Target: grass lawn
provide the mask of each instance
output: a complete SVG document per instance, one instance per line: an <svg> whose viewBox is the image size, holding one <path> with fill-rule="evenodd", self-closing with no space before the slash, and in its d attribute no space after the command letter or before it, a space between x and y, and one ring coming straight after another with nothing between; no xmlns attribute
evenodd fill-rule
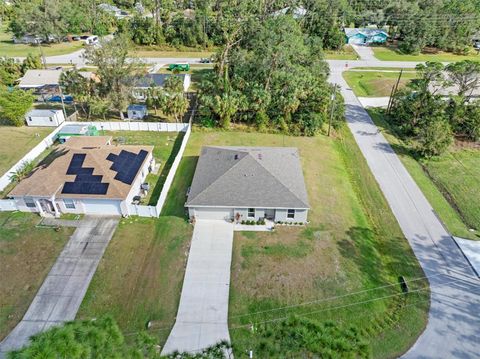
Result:
<svg viewBox="0 0 480 359"><path fill-rule="evenodd" d="M26 127L0 126L0 175L3 175L8 170L34 147L39 143L50 133L53 131L53 128L35 127Z"/></svg>
<svg viewBox="0 0 480 359"><path fill-rule="evenodd" d="M362 71L345 71L343 75L348 84L353 90L356 95L362 97L379 97L390 96L392 88L398 80L399 72L384 72ZM408 82L416 77L416 72L404 72L399 84L399 88L405 87Z"/></svg>
<svg viewBox="0 0 480 359"><path fill-rule="evenodd" d="M41 54L40 47L26 44L14 44L12 38L12 34L7 31L7 25L5 22L0 28L0 52L1 56L18 57L26 57L29 53L36 54ZM79 41L75 41L73 42L64 42L56 44L43 44L42 49L45 56L50 56L68 54L83 48L83 42Z"/></svg>
<svg viewBox="0 0 480 359"><path fill-rule="evenodd" d="M413 154L408 144L401 140L384 118L382 112L377 109L368 109L369 113L376 124L390 143L405 166L450 232L456 236L473 239L480 239L480 189L480 150L468 149L460 149L454 150L449 154L427 161L418 161ZM476 233L469 231L471 227L477 229Z"/></svg>
<svg viewBox="0 0 480 359"><path fill-rule="evenodd" d="M125 144L130 145L154 145L153 155L157 164L161 164L158 174L151 173L147 175L146 181L150 184L151 189L146 197L142 199L142 204L152 205L156 205L165 181L171 166L180 147L184 134L183 132L167 132L115 131L106 131L105 134L111 136L115 139L122 137L125 139Z"/></svg>
<svg viewBox="0 0 480 359"><path fill-rule="evenodd" d="M356 60L359 58L358 55L350 45L346 45L340 50L324 50L324 53L325 59L330 60Z"/></svg>
<svg viewBox="0 0 480 359"><path fill-rule="evenodd" d="M155 336L160 344L164 343L174 323L182 286L188 250L193 228L185 219L184 205L186 197L186 192L191 182L196 163L196 157L185 155L182 159L160 218L141 218L133 217L121 221L101 261L76 318L91 318L111 313L128 339L132 337L128 334L144 330L148 321L152 322L150 334Z"/></svg>
<svg viewBox="0 0 480 359"><path fill-rule="evenodd" d="M164 58L202 58L211 57L214 53L214 51L203 50L191 49L186 48L185 50L171 49L165 49L157 48L154 46L150 47L146 46L138 46L129 52L133 56L139 57Z"/></svg>
<svg viewBox="0 0 480 359"><path fill-rule="evenodd" d="M306 316L322 322L332 320L341 326L355 325L365 338L374 357L394 357L406 350L424 328L428 304L427 291L403 297L398 284L398 276L403 275L408 279L422 277L423 273L401 232L363 158L349 132L345 128L336 140L321 136L310 138L254 133L206 131L192 133L182 164L192 169L202 145L283 146L297 146L300 150L311 205L310 224L307 228L280 228L274 233L236 233L234 241L230 299L230 332L237 357L252 347L260 348L262 339L248 329L238 328L249 323L279 318L289 314L303 314L333 306L351 304L364 300L373 300L372 303ZM296 308L253 315L254 312L319 299L326 302ZM330 301L327 298L367 289L372 291ZM421 281L411 284L411 288L423 288L427 283ZM386 283L394 283L390 287L376 290L372 289ZM395 295L391 300L374 300L385 295ZM276 357L265 352L257 353L258 357ZM269 345L281 345L271 339ZM292 357L299 356L299 352L292 352ZM181 197L178 204L183 203L185 199Z"/></svg>
<svg viewBox="0 0 480 359"><path fill-rule="evenodd" d="M480 61L480 56L474 50L468 55L458 55L451 53L439 51L438 53L434 54L429 54L423 53L416 55L411 55L403 54L396 49L395 47L373 46L372 49L376 58L383 61L416 61L421 62L428 61L451 62L466 60L475 60Z"/></svg>
<svg viewBox="0 0 480 359"><path fill-rule="evenodd" d="M73 228L62 228L57 232L51 228L36 228L35 226L40 220L39 216L31 213L13 212L0 212L0 294L0 340L6 336L22 318L40 286L73 230Z"/></svg>
<svg viewBox="0 0 480 359"><path fill-rule="evenodd" d="M185 220L184 204L186 191L191 182L201 146L206 145L231 145L296 146L300 149L311 204L310 225L306 228L282 228L273 234L237 233L235 237L232 268L230 310L231 334L237 358L256 341L256 336L249 331L235 327L252 322L252 312L307 300L326 298L367 289L372 291L288 311L299 314L342 304L351 304L363 300L374 300L370 303L308 316L322 322L331 319L342 326L353 325L358 327L375 357L393 357L401 353L411 345L425 326L428 303L427 291L402 296L398 283L398 276L403 275L408 279L422 277L423 273L401 233L351 135L344 129L336 140L322 136L307 138L255 133L208 131L193 131L160 218L156 219L131 218L122 220L101 262L77 318L91 318L107 313L112 314L127 335L145 329L147 321L152 321L151 333L163 344L174 322L182 284L187 250L193 229ZM261 319L284 316L286 311L262 315ZM412 289L425 287L426 282L421 281L410 284ZM375 300L386 295L395 295L391 300ZM387 288L373 289L386 283L394 283Z"/></svg>

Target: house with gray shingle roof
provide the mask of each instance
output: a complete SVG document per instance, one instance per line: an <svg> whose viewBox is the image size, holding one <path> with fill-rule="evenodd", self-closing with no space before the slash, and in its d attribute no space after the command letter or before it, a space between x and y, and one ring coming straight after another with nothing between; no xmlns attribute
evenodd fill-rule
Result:
<svg viewBox="0 0 480 359"><path fill-rule="evenodd" d="M309 208L308 198L303 175L298 149L285 147L224 147L204 146L201 152L186 203L190 218L200 219L251 220L267 219L285 222L306 222Z"/></svg>

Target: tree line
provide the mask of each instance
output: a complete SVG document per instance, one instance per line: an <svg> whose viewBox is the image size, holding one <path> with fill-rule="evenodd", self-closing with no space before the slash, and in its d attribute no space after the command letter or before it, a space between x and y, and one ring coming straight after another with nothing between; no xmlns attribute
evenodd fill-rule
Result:
<svg viewBox="0 0 480 359"><path fill-rule="evenodd" d="M390 112L390 119L402 136L415 141L419 153L426 157L440 155L448 150L455 137L466 141L480 141L480 63L467 60L460 62L452 63L446 66L438 62L429 62L417 65L416 69L420 76L417 80L412 80L406 88L400 91L394 96L392 108Z"/></svg>
<svg viewBox="0 0 480 359"><path fill-rule="evenodd" d="M0 16L10 19L10 28L17 37L29 33L41 36L47 40L49 35L61 39L64 35L87 32L100 36L112 31L127 34L134 43L141 45L159 45L201 47L206 48L225 45L224 29L229 27L231 10L243 7L242 1L220 0L195 0L187 1L165 0L143 0L140 7L135 0L112 0L114 4L127 11L132 15L128 19L116 18L110 13L99 10L98 5L104 0L16 0L11 7L2 6L7 10L0 12ZM444 50L465 53L470 49L472 37L480 30L480 6L477 0L398 0L375 1L363 0L349 1L327 0L260 0L253 2L247 0L248 14L260 22L274 16L283 10L287 13L295 13L296 9L305 10L297 17L304 32L319 39L324 49L339 49L346 43L342 28L353 26L360 27L371 25L387 29L391 39L399 39L399 49L406 53L417 53L430 46Z"/></svg>

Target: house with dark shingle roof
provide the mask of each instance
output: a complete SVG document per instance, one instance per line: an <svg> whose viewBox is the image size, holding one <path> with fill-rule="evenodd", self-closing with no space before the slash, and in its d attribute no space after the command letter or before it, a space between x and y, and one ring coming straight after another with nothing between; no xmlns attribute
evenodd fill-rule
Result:
<svg viewBox="0 0 480 359"><path fill-rule="evenodd" d="M253 220L266 219L285 222L306 222L309 208L308 198L303 175L298 149L285 147L221 147L207 146L202 148L186 204L191 219L198 219Z"/></svg>

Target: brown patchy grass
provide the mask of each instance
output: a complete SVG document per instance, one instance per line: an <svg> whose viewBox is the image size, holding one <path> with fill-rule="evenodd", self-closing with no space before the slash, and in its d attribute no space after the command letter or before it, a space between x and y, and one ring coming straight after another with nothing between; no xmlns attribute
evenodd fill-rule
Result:
<svg viewBox="0 0 480 359"><path fill-rule="evenodd" d="M50 228L35 228L40 219L38 215L29 213L13 212L0 212L0 340L6 336L22 318L43 281L72 232L74 228L62 228L57 232Z"/></svg>

